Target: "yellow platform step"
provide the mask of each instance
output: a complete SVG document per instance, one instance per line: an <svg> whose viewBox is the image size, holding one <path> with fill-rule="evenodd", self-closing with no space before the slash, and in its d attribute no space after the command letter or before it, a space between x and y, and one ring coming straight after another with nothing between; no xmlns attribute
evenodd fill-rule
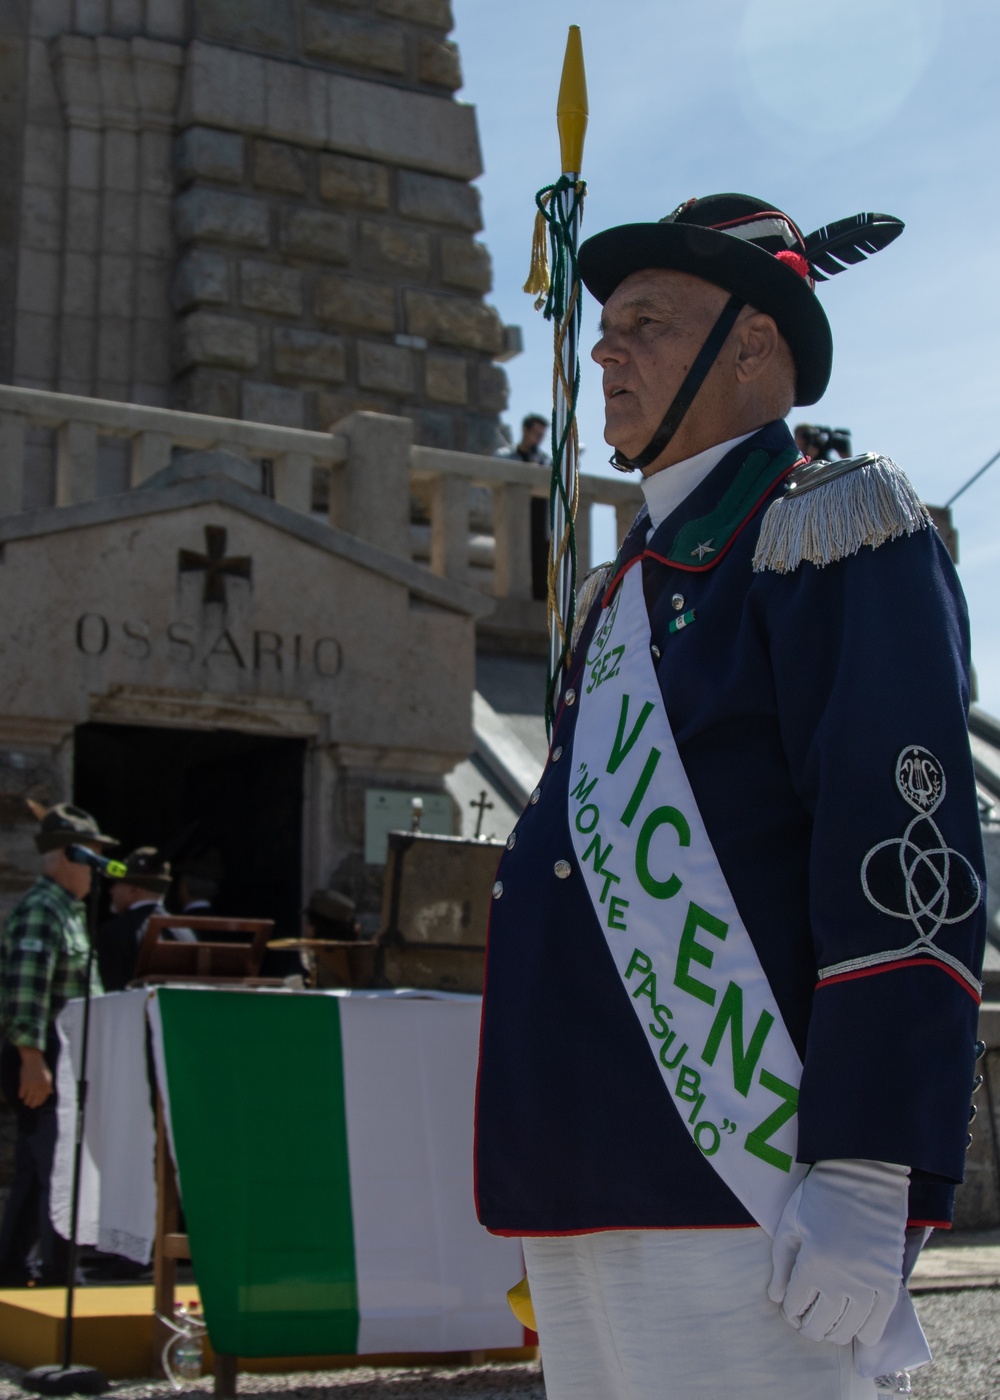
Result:
<svg viewBox="0 0 1000 1400"><path fill-rule="evenodd" d="M153 1356L153 1285L128 1284L108 1287L85 1287L75 1291L73 1362L98 1368L111 1379L141 1378L157 1374L159 1360ZM0 1290L0 1359L25 1368L62 1361L65 1289L34 1289ZM362 1364L431 1365L470 1360L534 1360L538 1349L531 1347L472 1353L420 1353L403 1355L258 1358L240 1359L240 1371L276 1373L338 1369ZM200 1300L197 1286L183 1285L177 1288L177 1301L185 1303ZM214 1357L206 1341L205 1369L211 1373Z"/></svg>

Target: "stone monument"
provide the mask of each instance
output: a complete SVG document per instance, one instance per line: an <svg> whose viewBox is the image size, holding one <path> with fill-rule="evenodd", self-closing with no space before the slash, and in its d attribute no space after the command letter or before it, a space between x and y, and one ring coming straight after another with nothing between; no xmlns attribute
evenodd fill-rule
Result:
<svg viewBox="0 0 1000 1400"><path fill-rule="evenodd" d="M483 172L474 110L452 96L462 83L449 0L29 0L0 2L0 157L5 195L0 217L0 382L320 430L357 408L408 415L418 443L488 453L497 447L497 415L506 405L506 377L496 363L517 341L484 299L492 284L489 254L475 236L482 226L476 177Z"/></svg>

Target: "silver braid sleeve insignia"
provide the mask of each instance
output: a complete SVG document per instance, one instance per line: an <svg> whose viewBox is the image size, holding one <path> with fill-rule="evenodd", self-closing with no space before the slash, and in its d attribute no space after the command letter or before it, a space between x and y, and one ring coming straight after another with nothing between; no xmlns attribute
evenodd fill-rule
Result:
<svg viewBox="0 0 1000 1400"><path fill-rule="evenodd" d="M870 453L843 461L808 463L789 474L784 494L770 506L764 517L753 561L754 572L791 573L805 560L821 567L858 552L865 545L875 548L886 542L928 528L932 519L905 474L891 459Z"/></svg>

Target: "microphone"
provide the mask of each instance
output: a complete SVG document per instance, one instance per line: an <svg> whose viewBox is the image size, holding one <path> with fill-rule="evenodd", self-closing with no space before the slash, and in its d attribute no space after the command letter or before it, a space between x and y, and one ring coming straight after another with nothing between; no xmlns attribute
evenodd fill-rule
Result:
<svg viewBox="0 0 1000 1400"><path fill-rule="evenodd" d="M127 873L127 866L122 862L111 860L81 845L75 844L66 846L65 851L67 859L72 863L88 865L100 874L110 879L120 879L125 877Z"/></svg>

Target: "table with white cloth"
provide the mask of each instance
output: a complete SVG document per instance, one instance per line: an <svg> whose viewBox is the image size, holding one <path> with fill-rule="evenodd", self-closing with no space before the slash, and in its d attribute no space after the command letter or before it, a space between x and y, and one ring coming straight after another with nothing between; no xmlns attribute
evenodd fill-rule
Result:
<svg viewBox="0 0 1000 1400"><path fill-rule="evenodd" d="M93 1001L78 1240L147 1264L156 1230L154 1078L163 1102L195 1271L214 1350L245 1357L485 1350L524 1346L525 1334L508 1309L505 1293L523 1272L520 1240L492 1237L477 1222L473 1194L472 1151L480 998L441 994L297 992L172 986L113 993ZM52 1189L52 1221L68 1235L83 1003L70 1002L60 1017L59 1135Z"/></svg>

